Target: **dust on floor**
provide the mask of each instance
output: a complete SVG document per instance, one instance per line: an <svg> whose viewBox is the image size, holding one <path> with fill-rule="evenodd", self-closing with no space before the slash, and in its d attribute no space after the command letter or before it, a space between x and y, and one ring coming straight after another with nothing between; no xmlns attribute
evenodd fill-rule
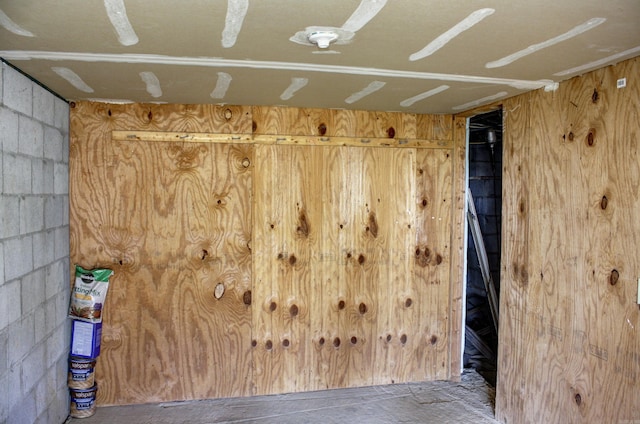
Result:
<svg viewBox="0 0 640 424"><path fill-rule="evenodd" d="M67 420L67 424L103 424L110 423L163 424L257 423L302 424L365 423L369 424L406 423L496 423L493 406L495 395L494 389L474 370L467 370L462 374L460 382L443 381L401 384L276 395L138 405L98 407L93 417Z"/></svg>

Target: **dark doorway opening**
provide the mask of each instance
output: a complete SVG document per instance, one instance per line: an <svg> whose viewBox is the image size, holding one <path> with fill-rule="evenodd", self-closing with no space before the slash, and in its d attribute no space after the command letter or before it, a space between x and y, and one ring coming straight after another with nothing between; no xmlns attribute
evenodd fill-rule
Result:
<svg viewBox="0 0 640 424"><path fill-rule="evenodd" d="M497 306L492 314L491 302L493 296L493 304L498 305L500 277L502 183L502 109L474 116L469 121L468 172L468 191L474 207L469 207L471 212L475 207L475 216L468 211L468 242L467 246L465 344L463 359L464 367L476 369L490 384L495 386L496 380L498 335L497 330L499 322Z"/></svg>

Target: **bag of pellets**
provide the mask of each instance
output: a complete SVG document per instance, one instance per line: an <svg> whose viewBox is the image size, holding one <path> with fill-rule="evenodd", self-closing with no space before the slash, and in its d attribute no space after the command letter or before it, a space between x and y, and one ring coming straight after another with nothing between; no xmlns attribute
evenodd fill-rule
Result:
<svg viewBox="0 0 640 424"><path fill-rule="evenodd" d="M109 278L113 275L113 271L109 269L99 269L87 270L77 265L75 267L75 280L71 292L71 296L69 308L69 317L79 320L95 323L102 322L102 310L107 293L109 284Z"/></svg>

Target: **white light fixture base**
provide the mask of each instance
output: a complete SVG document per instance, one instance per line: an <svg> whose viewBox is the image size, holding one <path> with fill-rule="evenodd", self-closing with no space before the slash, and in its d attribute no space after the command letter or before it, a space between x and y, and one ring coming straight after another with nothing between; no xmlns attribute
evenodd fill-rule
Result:
<svg viewBox="0 0 640 424"><path fill-rule="evenodd" d="M331 43L338 39L338 34L333 31L315 31L308 34L308 38L309 42L315 44L320 48L324 49L329 47Z"/></svg>

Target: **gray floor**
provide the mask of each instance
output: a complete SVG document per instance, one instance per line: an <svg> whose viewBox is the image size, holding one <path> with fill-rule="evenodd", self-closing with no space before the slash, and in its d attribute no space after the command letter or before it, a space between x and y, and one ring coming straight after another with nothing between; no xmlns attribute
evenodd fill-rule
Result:
<svg viewBox="0 0 640 424"><path fill-rule="evenodd" d="M67 420L69 424L98 424L112 423L169 424L184 423L194 424L217 423L301 423L305 424L320 423L326 424L341 423L496 423L493 410L494 390L475 371L465 371L460 383L445 382L416 383L349 389L341 389L302 393L253 397L111 407L98 407L93 417Z"/></svg>

